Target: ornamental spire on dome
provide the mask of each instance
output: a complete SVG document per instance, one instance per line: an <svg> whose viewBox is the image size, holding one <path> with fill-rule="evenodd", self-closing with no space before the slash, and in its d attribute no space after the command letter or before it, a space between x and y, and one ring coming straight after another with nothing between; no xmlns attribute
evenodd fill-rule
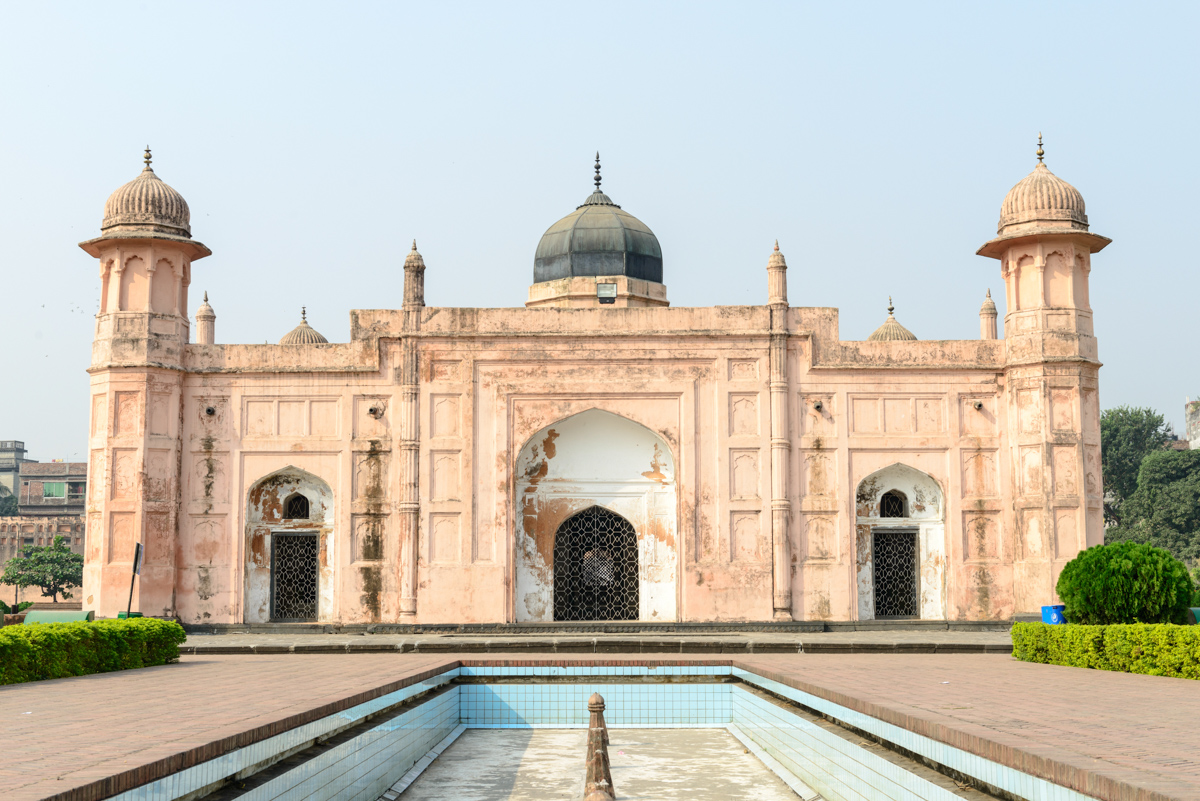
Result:
<svg viewBox="0 0 1200 801"><path fill-rule="evenodd" d="M145 166L144 167L144 171L149 171L153 172L151 165L152 159L150 146L148 144L145 149L143 158Z"/></svg>
<svg viewBox="0 0 1200 801"><path fill-rule="evenodd" d="M599 192L601 185L601 167L599 154L597 150L596 154L595 167L595 177L594 181L596 189L595 191Z"/></svg>
<svg viewBox="0 0 1200 801"><path fill-rule="evenodd" d="M1042 134L1039 130L1038 139L1038 148L1036 152L1039 163L1043 162L1044 153L1042 139Z"/></svg>
<svg viewBox="0 0 1200 801"><path fill-rule="evenodd" d="M899 323L894 317L894 307L891 296L889 296L888 317L880 327L868 337L868 341L914 341L918 339L915 335Z"/></svg>

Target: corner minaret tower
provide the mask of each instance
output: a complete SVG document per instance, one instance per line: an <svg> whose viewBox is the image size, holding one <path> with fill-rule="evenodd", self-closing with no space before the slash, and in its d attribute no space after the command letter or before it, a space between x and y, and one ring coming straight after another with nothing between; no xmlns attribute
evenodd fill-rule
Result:
<svg viewBox="0 0 1200 801"><path fill-rule="evenodd" d="M99 616L113 617L126 606L136 543L144 547L143 570L133 596L133 609L154 616L174 616L174 555L178 508L182 371L189 334L187 293L193 261L212 254L207 247L191 238L189 207L183 197L159 178L151 166L150 147L146 148L142 173L116 191L106 201L100 237L80 243L80 248L100 261L101 292L91 359L91 409L86 547L83 594L84 608L95 610Z"/></svg>
<svg viewBox="0 0 1200 801"><path fill-rule="evenodd" d="M1063 565L1085 547L1103 542L1098 385L1098 357L1088 290L1092 256L1112 240L1090 232L1082 194L1046 168L1040 133L1035 169L1009 191L1002 206L997 236L979 249L978 254L999 260L1006 289L1005 343L1006 355L1005 380L1007 436L1014 502L1005 526L1014 533L1014 597L1016 613L1032 613L1055 597L1055 583Z"/></svg>

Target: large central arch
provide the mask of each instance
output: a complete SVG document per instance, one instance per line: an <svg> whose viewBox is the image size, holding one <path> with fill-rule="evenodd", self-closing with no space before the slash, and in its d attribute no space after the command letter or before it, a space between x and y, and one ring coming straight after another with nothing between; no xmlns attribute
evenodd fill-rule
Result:
<svg viewBox="0 0 1200 801"><path fill-rule="evenodd" d="M583 521L590 514L611 528L613 548L621 541L619 519L632 528L636 541L636 609L614 604L606 616L592 619L676 620L677 613L677 503L674 459L666 442L651 430L622 416L592 408L537 431L519 450L515 467L515 614L517 622L548 622L557 619L584 619L564 613L561 618L554 610L558 574L565 582L585 570L588 550L599 576L622 569L618 554L606 547L558 548L558 537L569 520ZM570 565L556 564L556 559L569 558L576 559Z"/></svg>

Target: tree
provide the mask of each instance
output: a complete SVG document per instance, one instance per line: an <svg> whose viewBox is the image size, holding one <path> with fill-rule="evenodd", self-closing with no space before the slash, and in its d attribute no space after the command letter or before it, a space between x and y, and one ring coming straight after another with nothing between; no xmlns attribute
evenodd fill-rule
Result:
<svg viewBox="0 0 1200 801"><path fill-rule="evenodd" d="M16 496L10 494L0 498L0 516L16 516L18 513L18 501Z"/></svg>
<svg viewBox="0 0 1200 801"><path fill-rule="evenodd" d="M1165 423L1162 415L1149 408L1136 408L1122 406L1103 411L1101 418L1102 473L1105 493L1104 514L1106 525L1119 525L1123 522L1122 509L1124 504L1136 491L1140 466L1147 454L1160 450L1173 435L1170 425Z"/></svg>
<svg viewBox="0 0 1200 801"><path fill-rule="evenodd" d="M25 548L23 556L15 557L7 562L0 582L18 587L37 586L56 603L60 593L64 599L71 597L69 590L82 585L83 556L71 552L64 537L56 536L51 546L32 546Z"/></svg>
<svg viewBox="0 0 1200 801"><path fill-rule="evenodd" d="M1106 531L1106 542L1130 541L1150 544L1168 550L1178 558L1188 561L1200 560L1200 451L1160 450L1145 456L1138 474L1136 491L1124 502L1121 514L1122 524Z"/></svg>

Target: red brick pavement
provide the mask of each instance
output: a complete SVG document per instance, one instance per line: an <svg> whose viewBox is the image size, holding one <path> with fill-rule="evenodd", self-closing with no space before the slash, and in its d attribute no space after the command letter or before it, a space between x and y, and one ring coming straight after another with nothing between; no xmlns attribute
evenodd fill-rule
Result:
<svg viewBox="0 0 1200 801"><path fill-rule="evenodd" d="M996 655L807 655L734 658L621 656L461 657L465 664L636 664L696 661L743 666L798 688L994 760L1110 801L1152 801L1200 798L1200 682L1021 663ZM0 766L0 799L97 799L372 698L459 663L455 655L363 654L189 656L174 666L0 687L0 712L6 742L16 748Z"/></svg>
<svg viewBox="0 0 1200 801"><path fill-rule="evenodd" d="M1200 798L1200 681L1117 673L1029 663L988 655L809 655L798 657L767 656L736 659L739 665L797 688L938 740L1090 795L1112 801L1153 801Z"/></svg>

